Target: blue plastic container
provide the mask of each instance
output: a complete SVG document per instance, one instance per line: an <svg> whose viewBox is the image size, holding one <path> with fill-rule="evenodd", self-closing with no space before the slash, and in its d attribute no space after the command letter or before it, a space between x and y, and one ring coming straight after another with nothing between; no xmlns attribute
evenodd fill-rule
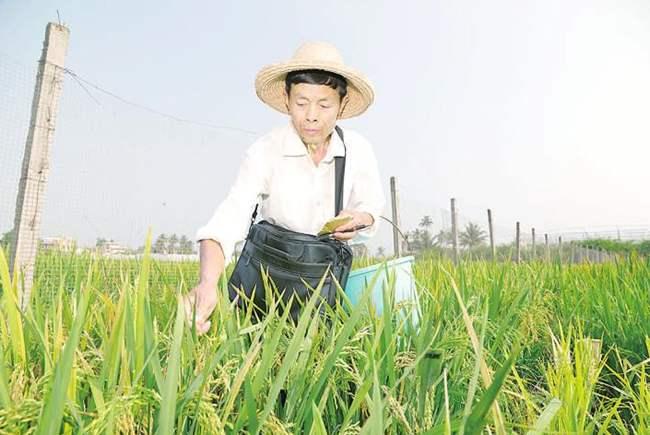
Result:
<svg viewBox="0 0 650 435"><path fill-rule="evenodd" d="M418 302L413 272L412 268L414 261L414 256L407 256L352 271L346 284L345 291L353 306L357 306L365 290L377 274L377 278L375 284L372 290L371 300L376 313L381 314L384 308L384 300L383 293L385 287L389 291L389 283L394 282L394 303L408 302L411 306L409 310L414 313L413 320L417 321L417 311L415 308Z"/></svg>

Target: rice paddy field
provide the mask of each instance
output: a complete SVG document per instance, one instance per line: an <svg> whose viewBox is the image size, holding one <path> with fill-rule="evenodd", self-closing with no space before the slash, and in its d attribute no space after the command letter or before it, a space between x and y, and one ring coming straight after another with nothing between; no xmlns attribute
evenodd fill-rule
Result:
<svg viewBox="0 0 650 435"><path fill-rule="evenodd" d="M0 256L1 307L0 312L0 434L114 434L221 434L225 433L322 434L478 434L543 433L566 434L650 434L650 261L636 256L607 263L567 265L542 261L522 264L475 261L455 265L434 257L420 257L414 266L420 301L418 325L413 325L396 309L376 315L370 306L368 292L360 307L352 308L345 303L322 316L314 315L315 299L307 304L297 325L274 309L263 322L255 324L243 313L222 302L214 312L210 333L199 336L188 326L178 299L197 282L198 263L153 263L146 255L142 261L118 261L63 253L42 253L38 258L36 282L28 308L23 314L17 307L17 278L9 276L5 255Z"/></svg>

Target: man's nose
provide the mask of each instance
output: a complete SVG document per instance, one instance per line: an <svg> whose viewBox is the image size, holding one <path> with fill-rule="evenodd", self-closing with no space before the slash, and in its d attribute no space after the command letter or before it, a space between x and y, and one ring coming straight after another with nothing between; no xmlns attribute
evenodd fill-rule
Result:
<svg viewBox="0 0 650 435"><path fill-rule="evenodd" d="M310 105L307 111L306 116L307 121L312 122L316 122L318 119L318 111L316 107L312 105Z"/></svg>

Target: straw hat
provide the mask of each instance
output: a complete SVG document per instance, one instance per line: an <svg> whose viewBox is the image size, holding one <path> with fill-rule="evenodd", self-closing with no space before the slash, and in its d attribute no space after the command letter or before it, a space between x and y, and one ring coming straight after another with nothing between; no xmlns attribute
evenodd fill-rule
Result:
<svg viewBox="0 0 650 435"><path fill-rule="evenodd" d="M313 69L328 71L341 75L347 80L347 90L348 102L339 118L349 118L362 114L374 100L374 92L372 84L363 74L345 65L342 57L338 51L333 45L322 42L309 42L300 46L289 61L264 67L257 75L255 83L257 96L266 104L283 113L288 113L285 103L285 80L287 73L294 71Z"/></svg>

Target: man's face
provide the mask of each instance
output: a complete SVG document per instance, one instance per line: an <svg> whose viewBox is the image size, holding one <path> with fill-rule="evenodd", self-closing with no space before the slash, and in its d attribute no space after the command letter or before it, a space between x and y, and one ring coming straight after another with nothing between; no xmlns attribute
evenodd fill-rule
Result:
<svg viewBox="0 0 650 435"><path fill-rule="evenodd" d="M318 145L323 145L335 127L341 107L341 100L337 91L328 86L303 83L299 83L291 86L286 102L293 125L304 143Z"/></svg>

